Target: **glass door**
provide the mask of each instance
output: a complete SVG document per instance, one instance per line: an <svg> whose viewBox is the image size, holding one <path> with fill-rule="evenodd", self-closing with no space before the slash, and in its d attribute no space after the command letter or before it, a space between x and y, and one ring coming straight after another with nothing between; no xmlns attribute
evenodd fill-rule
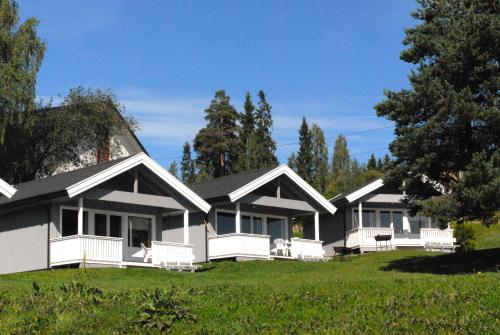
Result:
<svg viewBox="0 0 500 335"><path fill-rule="evenodd" d="M274 243L274 240L279 238L284 239L284 225L285 219L267 217L267 235L270 235L270 239L271 243Z"/></svg>
<svg viewBox="0 0 500 335"><path fill-rule="evenodd" d="M403 213L401 212L394 212L392 213L393 219L394 234L403 234Z"/></svg>
<svg viewBox="0 0 500 335"><path fill-rule="evenodd" d="M128 217L127 252L126 254L129 261L137 261L143 262L144 253L142 249L141 244L148 248L152 247L151 246L152 236L152 218L130 216Z"/></svg>

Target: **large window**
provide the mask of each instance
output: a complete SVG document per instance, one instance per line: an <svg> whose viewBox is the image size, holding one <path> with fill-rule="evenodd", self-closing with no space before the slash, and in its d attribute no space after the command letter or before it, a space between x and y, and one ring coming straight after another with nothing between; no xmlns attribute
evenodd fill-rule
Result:
<svg viewBox="0 0 500 335"><path fill-rule="evenodd" d="M261 235L263 232L262 219L263 218L254 216L253 218L252 216L252 225L253 229L252 233Z"/></svg>
<svg viewBox="0 0 500 335"><path fill-rule="evenodd" d="M393 223L394 233L397 234L402 234L403 232L403 212L394 212L392 213L393 217Z"/></svg>
<svg viewBox="0 0 500 335"><path fill-rule="evenodd" d="M122 237L122 217L120 216L110 215L110 237Z"/></svg>
<svg viewBox="0 0 500 335"><path fill-rule="evenodd" d="M152 229L151 218L137 217L129 216L129 247L137 247L137 248L141 247L141 243L147 247L151 247Z"/></svg>
<svg viewBox="0 0 500 335"><path fill-rule="evenodd" d="M216 233L219 235L227 234L231 233L235 233L235 214L232 213L218 212L217 213Z"/></svg>
<svg viewBox="0 0 500 335"><path fill-rule="evenodd" d="M363 210L362 213L362 226L365 227L376 227L376 221L375 210ZM359 227L359 212L356 208L356 210L354 210L354 215L353 219L355 224L355 227Z"/></svg>
<svg viewBox="0 0 500 335"><path fill-rule="evenodd" d="M78 210L64 209L62 210L61 227L62 231L60 236L69 236L78 234ZM88 212L84 210L83 215L83 234L88 234Z"/></svg>
<svg viewBox="0 0 500 335"><path fill-rule="evenodd" d="M105 214L100 214L96 213L94 217L95 221L95 235L100 236L107 236L107 215Z"/></svg>
<svg viewBox="0 0 500 335"><path fill-rule="evenodd" d="M390 228L391 222L392 222L391 217L391 212L389 211L380 211L380 226L386 228Z"/></svg>
<svg viewBox="0 0 500 335"><path fill-rule="evenodd" d="M421 214L417 214L414 216L410 216L409 218L410 230L412 234L419 234L421 228L427 228L429 225L428 220L429 222L428 217L420 215Z"/></svg>
<svg viewBox="0 0 500 335"><path fill-rule="evenodd" d="M249 216L242 216L241 219L241 232L244 233L252 233L252 218Z"/></svg>

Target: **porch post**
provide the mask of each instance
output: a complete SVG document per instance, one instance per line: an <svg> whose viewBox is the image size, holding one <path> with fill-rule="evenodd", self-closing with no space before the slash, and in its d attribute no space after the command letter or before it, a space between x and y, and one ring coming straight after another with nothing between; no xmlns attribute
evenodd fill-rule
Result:
<svg viewBox="0 0 500 335"><path fill-rule="evenodd" d="M319 212L315 212L314 217L314 222L315 236L315 240L318 241L320 240L319 229Z"/></svg>
<svg viewBox="0 0 500 335"><path fill-rule="evenodd" d="M359 202L358 208L358 212L359 218L358 216L359 227L357 228L362 228L362 202Z"/></svg>
<svg viewBox="0 0 500 335"><path fill-rule="evenodd" d="M77 226L78 224L77 233L79 235L83 235L83 198L79 197L81 198L78 198L78 211Z"/></svg>
<svg viewBox="0 0 500 335"><path fill-rule="evenodd" d="M184 237L184 244L189 244L189 211L186 209L184 212L183 221L184 225L183 229Z"/></svg>
<svg viewBox="0 0 500 335"><path fill-rule="evenodd" d="M235 221L236 227L235 232L237 233L241 233L241 218L240 203L238 202L236 202L236 214Z"/></svg>
<svg viewBox="0 0 500 335"><path fill-rule="evenodd" d="M138 193L139 182L138 179L138 170L136 167L134 170L134 180L133 189L133 193Z"/></svg>

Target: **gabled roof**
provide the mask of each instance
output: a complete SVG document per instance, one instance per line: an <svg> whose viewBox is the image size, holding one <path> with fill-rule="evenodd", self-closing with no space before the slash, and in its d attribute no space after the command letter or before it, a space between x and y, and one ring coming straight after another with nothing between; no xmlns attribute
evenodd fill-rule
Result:
<svg viewBox="0 0 500 335"><path fill-rule="evenodd" d="M240 173L212 180L199 184L190 186L192 189L205 199L210 199L227 196L231 202L234 202L273 180L282 175L285 175L293 181L296 185L328 211L333 214L337 209L333 205L289 167L283 164L277 167L257 170Z"/></svg>
<svg viewBox="0 0 500 335"><path fill-rule="evenodd" d="M351 203L380 188L385 185L382 178L376 178L358 187L346 192L339 194L329 200L332 203L337 203L342 200L346 199L345 200Z"/></svg>
<svg viewBox="0 0 500 335"><path fill-rule="evenodd" d="M211 206L195 193L144 153L140 153L136 155L119 159L72 171L16 185L18 192L10 199L6 199L0 198L0 205L54 193L62 193L72 198L116 176L137 166L142 165L149 169L149 170L176 190L183 196L197 207L206 213L210 210Z"/></svg>
<svg viewBox="0 0 500 335"><path fill-rule="evenodd" d="M5 197L10 198L17 192L17 190L9 184L2 179L0 179L0 194L3 194Z"/></svg>
<svg viewBox="0 0 500 335"><path fill-rule="evenodd" d="M275 168L264 168L262 169L252 170L213 179L195 184L188 185L191 189L204 199L211 199L223 197L227 197L232 192L249 183L259 177L274 169Z"/></svg>

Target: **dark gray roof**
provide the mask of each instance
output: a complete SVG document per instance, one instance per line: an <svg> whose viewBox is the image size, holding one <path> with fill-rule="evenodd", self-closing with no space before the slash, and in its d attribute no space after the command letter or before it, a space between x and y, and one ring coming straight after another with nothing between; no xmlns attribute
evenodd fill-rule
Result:
<svg viewBox="0 0 500 335"><path fill-rule="evenodd" d="M353 193L383 177L377 177L357 187L345 192L339 194L330 199L330 203L335 204L345 199L345 197L352 193Z"/></svg>
<svg viewBox="0 0 500 335"><path fill-rule="evenodd" d="M12 198L2 197L0 199L0 206L20 201L55 193L65 191L66 188L90 177L130 157L123 157L123 158L101 163L96 165L82 168L68 172L34 180L27 182L14 185L17 191Z"/></svg>
<svg viewBox="0 0 500 335"><path fill-rule="evenodd" d="M206 181L201 183L188 185L188 186L203 199L211 199L224 197L236 190L258 178L276 168L272 167L270 168L266 168L238 173Z"/></svg>

